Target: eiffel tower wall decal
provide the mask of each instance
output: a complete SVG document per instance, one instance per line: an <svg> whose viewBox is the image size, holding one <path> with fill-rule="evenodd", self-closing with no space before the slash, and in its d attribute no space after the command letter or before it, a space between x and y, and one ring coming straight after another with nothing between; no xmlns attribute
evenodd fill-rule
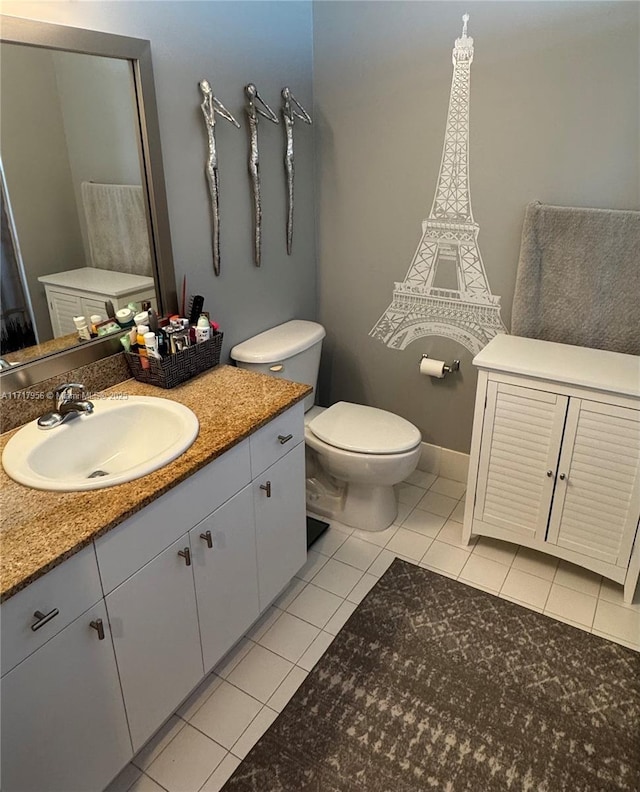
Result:
<svg viewBox="0 0 640 792"><path fill-rule="evenodd" d="M507 332L500 315L500 297L491 293L478 244L479 226L473 219L469 182L469 120L470 70L473 59L473 38L467 35L468 14L464 14L462 36L456 39L453 51L453 73L441 164L433 204L428 218L422 222L422 236L404 281L395 283L392 302L369 334L393 349L403 350L413 341L426 336L442 336L458 342L475 355L496 335ZM457 288L440 288L435 279L439 270L454 265Z"/></svg>

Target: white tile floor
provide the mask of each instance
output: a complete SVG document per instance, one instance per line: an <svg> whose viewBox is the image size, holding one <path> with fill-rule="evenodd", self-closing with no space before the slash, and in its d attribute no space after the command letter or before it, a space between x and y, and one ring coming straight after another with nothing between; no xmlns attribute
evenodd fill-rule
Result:
<svg viewBox="0 0 640 792"><path fill-rule="evenodd" d="M372 534L335 524L313 545L306 564L290 586L109 787L109 792L218 792L241 761L282 710L359 603L397 556L548 615L640 651L640 597L631 606L623 603L621 586L602 580L600 576L542 554L497 540L480 538L468 547L461 542L464 484L418 471L398 488L400 505L397 523L382 533Z"/></svg>

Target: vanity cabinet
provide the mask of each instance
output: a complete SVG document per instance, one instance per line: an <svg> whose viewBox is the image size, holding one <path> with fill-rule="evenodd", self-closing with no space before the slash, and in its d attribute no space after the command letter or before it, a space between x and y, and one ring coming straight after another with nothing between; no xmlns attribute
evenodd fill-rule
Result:
<svg viewBox="0 0 640 792"><path fill-rule="evenodd" d="M139 750L164 720L174 711L204 675L200 642L188 533L184 535L106 597L106 601L134 751Z"/></svg>
<svg viewBox="0 0 640 792"><path fill-rule="evenodd" d="M2 791L100 792L250 627L306 561L306 538L303 406L300 402L272 421L10 599L2 605Z"/></svg>
<svg viewBox="0 0 640 792"><path fill-rule="evenodd" d="M258 596L258 573L252 492L251 486L248 485L189 532L192 555L204 669L208 673L258 617L260 612Z"/></svg>
<svg viewBox="0 0 640 792"><path fill-rule="evenodd" d="M2 789L6 792L68 792L72 790L102 790L131 756L132 749L105 606L102 599L5 675L1 682L2 750Z"/></svg>
<svg viewBox="0 0 640 792"><path fill-rule="evenodd" d="M625 599L631 602L640 570L640 542L637 538L640 508L640 359L632 356L514 337L498 336L473 361L480 368L472 444L464 532L467 540L475 533L508 540L558 556L625 585Z"/></svg>

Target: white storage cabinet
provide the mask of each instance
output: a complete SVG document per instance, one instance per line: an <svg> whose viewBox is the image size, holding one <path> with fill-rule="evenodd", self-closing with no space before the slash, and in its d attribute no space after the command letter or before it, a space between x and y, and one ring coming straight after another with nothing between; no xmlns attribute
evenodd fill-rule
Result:
<svg viewBox="0 0 640 792"><path fill-rule="evenodd" d="M44 284L54 339L76 331L73 321L73 316L84 315L88 321L91 315L98 314L106 318L105 301L111 301L115 310L126 307L129 302L149 301L154 309L157 309L154 281L152 277L99 269L91 267L86 267L73 270L41 276L37 279Z"/></svg>
<svg viewBox="0 0 640 792"><path fill-rule="evenodd" d="M640 359L633 356L504 335L496 337L474 360L479 372L464 529L465 540L476 534L503 539L540 550L589 569L624 585L625 602L632 601L640 570L640 541L637 537L640 512Z"/></svg>

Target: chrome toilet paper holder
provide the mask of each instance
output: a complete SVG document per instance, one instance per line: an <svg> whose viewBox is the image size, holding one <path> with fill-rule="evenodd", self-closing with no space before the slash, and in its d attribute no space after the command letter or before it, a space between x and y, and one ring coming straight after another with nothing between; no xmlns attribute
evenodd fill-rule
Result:
<svg viewBox="0 0 640 792"><path fill-rule="evenodd" d="M443 370L445 375L450 373L459 371L460 367L460 359L454 359L452 363L444 365ZM429 359L429 355L427 353L423 353L421 357L422 360Z"/></svg>

